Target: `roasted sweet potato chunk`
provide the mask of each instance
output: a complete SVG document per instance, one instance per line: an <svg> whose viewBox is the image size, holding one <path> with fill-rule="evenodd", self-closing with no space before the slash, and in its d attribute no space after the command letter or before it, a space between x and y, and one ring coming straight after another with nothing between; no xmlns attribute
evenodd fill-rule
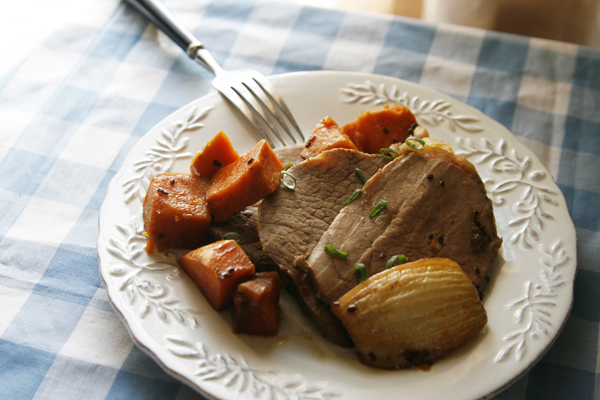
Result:
<svg viewBox="0 0 600 400"><path fill-rule="evenodd" d="M148 253L153 251L154 245L161 253L169 247L195 248L204 245L211 219L206 197L208 182L203 178L189 174L179 173L166 173L154 176L148 188L143 207L143 215L145 231L149 237L147 248Z"/></svg>
<svg viewBox="0 0 600 400"><path fill-rule="evenodd" d="M239 284L234 294L234 307L232 311L233 321L233 333L239 333L267 336L275 335L277 331L279 323L279 313L280 281L277 272L265 272L255 274L251 279Z"/></svg>
<svg viewBox="0 0 600 400"><path fill-rule="evenodd" d="M346 134L341 131L338 125L331 117L327 116L320 121L316 126L312 134L306 142L303 150L301 154L302 158L307 159L327 150L338 148L357 149L355 145Z"/></svg>
<svg viewBox="0 0 600 400"><path fill-rule="evenodd" d="M207 198L214 222L224 222L232 215L255 203L274 191L279 186L279 173L284 169L283 165L265 140L261 140L247 153L234 162L220 169L211 179L207 193Z"/></svg>
<svg viewBox="0 0 600 400"><path fill-rule="evenodd" d="M238 153L235 151L229 139L222 130L208 142L200 152L198 152L192 161L190 169L193 174L205 177L207 179L211 179L215 172L224 166L236 161L239 157Z"/></svg>
<svg viewBox="0 0 600 400"><path fill-rule="evenodd" d="M404 142L413 132L418 125L415 117L411 111L406 107L399 105L391 106L387 105L382 108L362 112L357 119L343 126L342 130L354 143L359 150L368 153L378 154L381 148L389 148L392 144Z"/></svg>
<svg viewBox="0 0 600 400"><path fill-rule="evenodd" d="M233 240L222 240L204 246L187 253L179 259L179 263L195 282L208 301L215 310L221 310L231 303L236 285L254 273L255 267L241 247Z"/></svg>

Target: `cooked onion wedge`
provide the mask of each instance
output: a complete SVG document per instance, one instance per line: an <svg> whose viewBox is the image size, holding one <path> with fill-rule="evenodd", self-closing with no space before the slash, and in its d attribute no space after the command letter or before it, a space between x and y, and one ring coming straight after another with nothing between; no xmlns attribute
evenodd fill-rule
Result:
<svg viewBox="0 0 600 400"><path fill-rule="evenodd" d="M487 314L471 281L456 262L443 258L429 258L396 266L370 277L341 297L331 308L340 319L354 341L362 362L375 367L391 369L430 365L480 332L487 322Z"/></svg>

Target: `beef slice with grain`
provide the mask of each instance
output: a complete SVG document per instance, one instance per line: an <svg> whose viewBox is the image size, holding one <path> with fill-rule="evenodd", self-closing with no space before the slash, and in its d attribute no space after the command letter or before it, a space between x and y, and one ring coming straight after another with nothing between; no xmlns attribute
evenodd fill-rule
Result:
<svg viewBox="0 0 600 400"><path fill-rule="evenodd" d="M385 231L361 257L360 262L370 266L370 273L374 274L384 270L388 259L393 255L402 254L412 260L434 257L448 258L458 263L481 294L486 285L502 241L497 235L492 206L479 176L475 174L469 174L453 163L438 161L432 165L420 184L425 190L418 195L412 196L405 202L395 218Z"/></svg>
<svg viewBox="0 0 600 400"><path fill-rule="evenodd" d="M349 205L342 210L323 235L306 262L306 266L311 271L317 291L321 300L329 305L358 284L354 266L358 263L364 263L369 276L385 269L387 261L394 255L403 254L412 260L428 257L445 257L456 261L481 293L486 284L502 241L497 235L492 206L482 182L474 168L465 158L432 146L420 151L409 150L405 145L398 157L370 179L364 187L363 196L359 201ZM335 257L322 250L325 244L330 244L340 251L349 252L348 258ZM386 208L374 217L369 217L369 213L382 200L388 201Z"/></svg>
<svg viewBox="0 0 600 400"><path fill-rule="evenodd" d="M371 155L348 149L333 149L320 154L294 166L287 171L296 178L296 187L293 191L282 186L272 194L265 198L259 206L258 229L263 249L279 267L283 284L300 305L304 312L313 319L318 330L329 340L343 346L350 346L352 342L341 324L325 304L316 295L309 271L303 267L303 261L310 253L321 236L328 228L352 193L364 185L354 170L358 167L368 179L387 163L380 155Z"/></svg>

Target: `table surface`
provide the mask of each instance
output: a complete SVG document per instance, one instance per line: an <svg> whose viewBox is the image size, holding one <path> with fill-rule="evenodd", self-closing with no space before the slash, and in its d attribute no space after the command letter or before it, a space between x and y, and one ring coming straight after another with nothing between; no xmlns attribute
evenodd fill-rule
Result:
<svg viewBox="0 0 600 400"><path fill-rule="evenodd" d="M98 215L110 181L134 144L152 127L175 110L210 91L212 75L198 66L131 8L115 0L60 1L61 9L51 9L41 1L27 0L37 11L64 16L13 45L19 37L1 36L10 57L0 62L0 350L0 399L143 398L202 398L197 392L165 374L155 362L133 344L126 329L112 309L99 276L96 250ZM578 262L572 313L553 347L529 373L498 395L496 399L599 399L600 245L600 83L600 50L587 47L446 25L433 25L398 17L307 7L292 3L261 1L171 1L165 4L202 40L225 69L249 67L268 75L297 71L332 70L366 72L397 77L439 90L478 109L507 127L528 147L533 150L554 177L566 199L578 236ZM13 25L24 19L17 14L12 21ZM76 9L66 18L67 8Z"/></svg>

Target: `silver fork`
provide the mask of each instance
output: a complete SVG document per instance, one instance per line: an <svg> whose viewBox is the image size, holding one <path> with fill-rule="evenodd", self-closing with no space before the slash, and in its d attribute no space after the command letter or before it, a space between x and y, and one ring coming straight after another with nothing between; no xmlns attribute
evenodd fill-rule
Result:
<svg viewBox="0 0 600 400"><path fill-rule="evenodd" d="M304 142L304 137L292 114L280 95L270 82L258 71L248 70L224 71L209 52L174 16L159 0L126 0L148 18L153 24L167 35L193 59L201 64L215 75L212 85L239 110L254 127L258 134L269 142L272 147L280 147Z"/></svg>

